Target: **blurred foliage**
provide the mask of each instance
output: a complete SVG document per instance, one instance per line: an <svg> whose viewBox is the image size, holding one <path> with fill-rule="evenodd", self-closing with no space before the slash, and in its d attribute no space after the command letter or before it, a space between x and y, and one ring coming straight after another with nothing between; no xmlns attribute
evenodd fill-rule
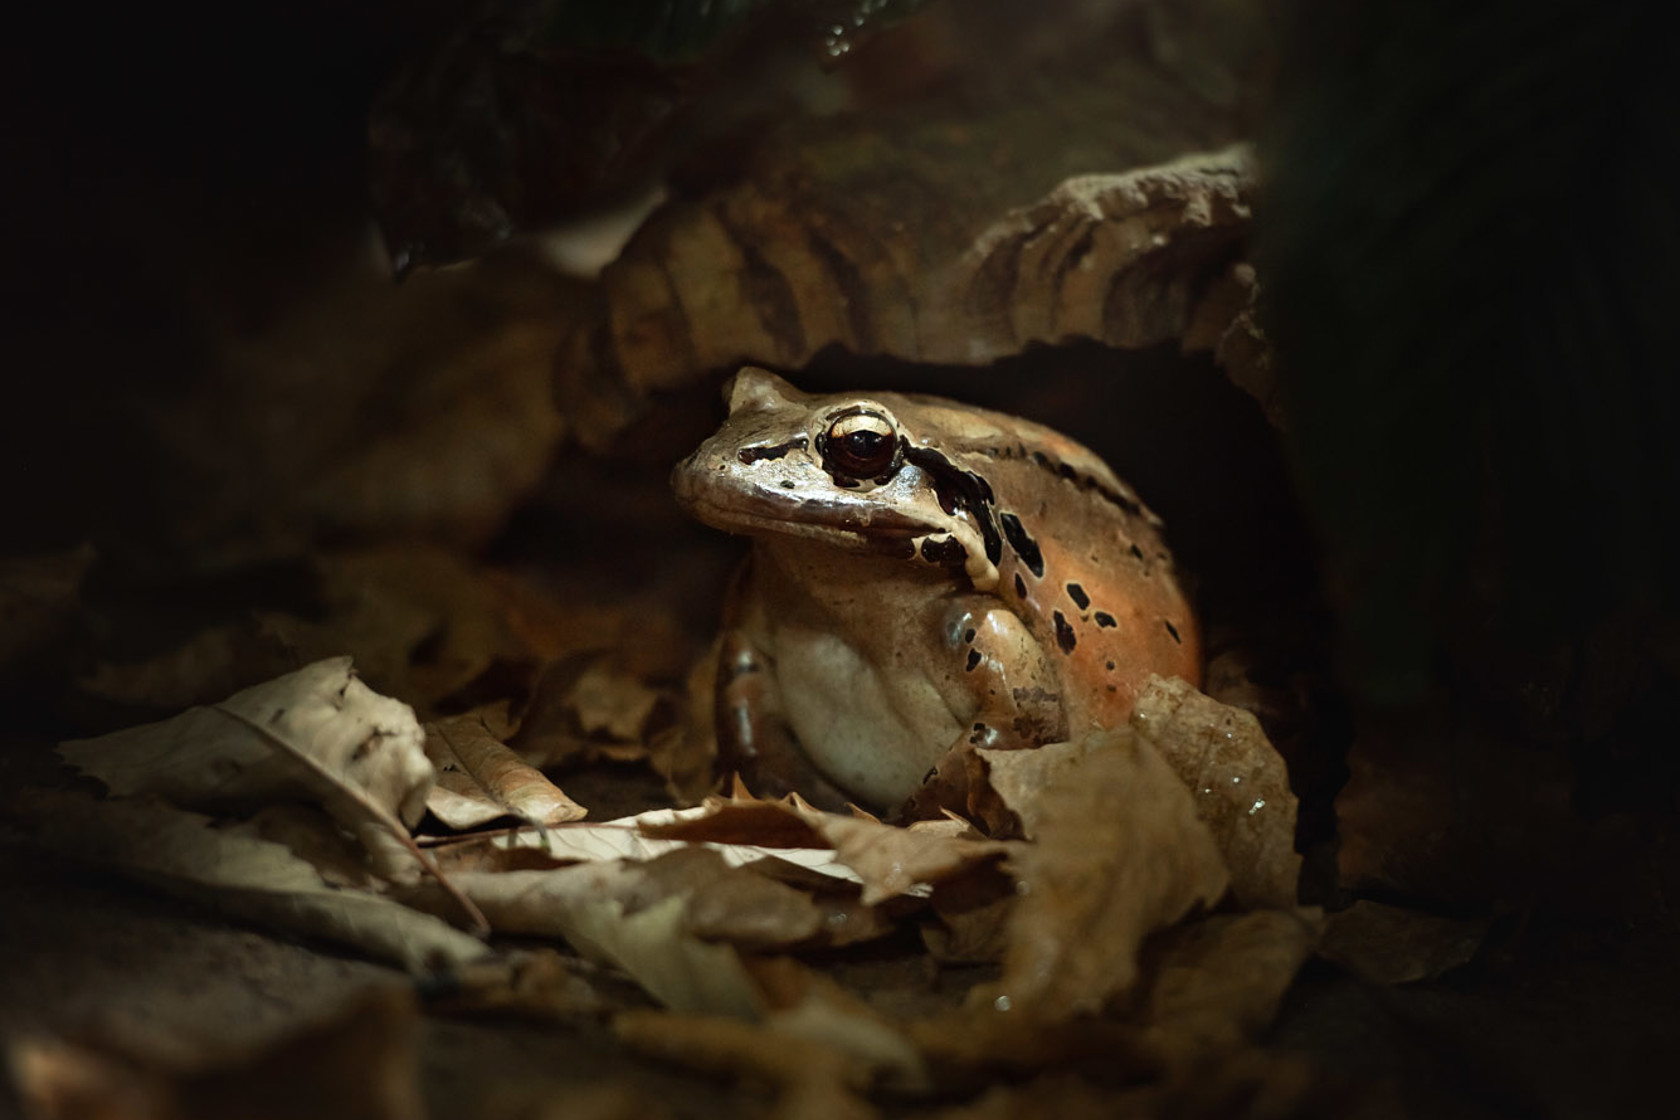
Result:
<svg viewBox="0 0 1680 1120"><path fill-rule="evenodd" d="M544 42L583 47L628 46L662 61L695 61L728 33L773 8L800 21L832 57L847 54L856 38L919 9L926 0L617 0L552 0L538 32Z"/></svg>
<svg viewBox="0 0 1680 1120"><path fill-rule="evenodd" d="M370 120L372 189L394 267L399 274L421 264L443 264L482 254L515 234L612 207L651 187L682 150L780 102L799 74L833 64L878 31L920 9L922 0L493 0L468 16L430 50L413 59L381 95Z"/></svg>

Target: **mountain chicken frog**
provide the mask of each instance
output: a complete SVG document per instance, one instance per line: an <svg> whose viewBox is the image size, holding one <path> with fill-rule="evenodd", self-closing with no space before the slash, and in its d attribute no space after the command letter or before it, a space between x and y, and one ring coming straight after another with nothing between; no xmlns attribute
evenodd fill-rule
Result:
<svg viewBox="0 0 1680 1120"><path fill-rule="evenodd" d="M713 716L720 770L737 772L755 794L799 792L818 805L893 808L914 792L949 753L976 747L1033 747L1124 722L1151 673L1199 682L1198 628L1158 532L1160 521L1087 448L1038 424L940 398L895 393L808 395L763 369L744 368L725 390L730 414L720 429L673 471L678 501L703 523L753 538L753 550L729 597L717 656Z"/></svg>

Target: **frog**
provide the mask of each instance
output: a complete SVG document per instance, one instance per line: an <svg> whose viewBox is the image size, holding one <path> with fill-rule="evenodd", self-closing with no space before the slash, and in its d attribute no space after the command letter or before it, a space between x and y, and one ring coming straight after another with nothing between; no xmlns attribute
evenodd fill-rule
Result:
<svg viewBox="0 0 1680 1120"><path fill-rule="evenodd" d="M670 482L679 505L708 526L751 538L751 548L725 597L722 627L696 680L721 779L732 775L757 797L798 794L817 807L901 814L940 773L979 749L1028 749L1124 724L1152 675L1201 683L1198 623L1162 535L1162 522L1097 455L1067 436L1032 421L939 397L903 392L806 393L770 371L748 365L723 387L728 413L720 428L674 468Z"/></svg>

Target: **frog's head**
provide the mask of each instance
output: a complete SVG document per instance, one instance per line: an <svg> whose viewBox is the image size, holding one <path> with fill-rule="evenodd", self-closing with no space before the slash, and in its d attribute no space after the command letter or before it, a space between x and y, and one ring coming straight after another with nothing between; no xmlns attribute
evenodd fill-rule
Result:
<svg viewBox="0 0 1680 1120"><path fill-rule="evenodd" d="M757 536L781 534L814 539L841 549L893 555L939 567L963 569L977 588L988 589L997 581L998 536L990 489L984 480L953 465L939 448L941 432L913 430L914 412L932 405L898 395L806 394L768 371L746 366L725 387L729 415L719 430L673 470L672 485L678 499L698 520L727 531Z"/></svg>

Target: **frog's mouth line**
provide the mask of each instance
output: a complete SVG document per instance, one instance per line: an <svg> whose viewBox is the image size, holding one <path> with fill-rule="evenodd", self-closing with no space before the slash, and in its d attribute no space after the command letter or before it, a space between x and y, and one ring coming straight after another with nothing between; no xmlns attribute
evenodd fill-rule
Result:
<svg viewBox="0 0 1680 1120"><path fill-rule="evenodd" d="M718 501L714 496L691 491L678 493L679 500L699 520L715 528L738 534L795 536L827 542L850 549L866 551L903 551L912 539L937 531L939 527L894 510L875 508L864 511L838 503L808 502L797 504L798 520L785 516L786 502L756 499L749 495L730 495L731 500Z"/></svg>

